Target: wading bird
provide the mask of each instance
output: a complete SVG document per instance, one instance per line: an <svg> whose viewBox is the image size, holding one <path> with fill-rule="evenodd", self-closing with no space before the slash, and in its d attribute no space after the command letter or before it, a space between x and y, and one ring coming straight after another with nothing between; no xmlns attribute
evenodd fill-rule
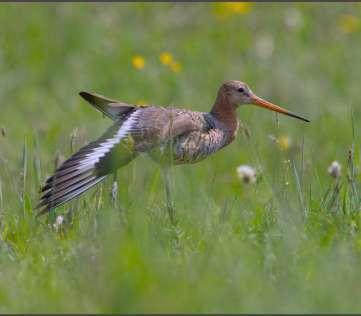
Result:
<svg viewBox="0 0 361 316"><path fill-rule="evenodd" d="M300 116L256 96L245 83L233 80L223 83L220 87L214 104L210 112L199 112L181 108L132 105L87 92L80 92L81 96L98 110L115 122L101 137L82 148L62 164L46 182L42 189L42 195L38 206L41 214L59 206L83 193L132 160L142 153L146 153L162 166L165 184L168 212L173 221L173 208L170 194L169 169L170 164L185 164L198 162L228 145L235 139L239 124L236 111L239 106L245 104L253 104L308 122L306 118Z"/></svg>

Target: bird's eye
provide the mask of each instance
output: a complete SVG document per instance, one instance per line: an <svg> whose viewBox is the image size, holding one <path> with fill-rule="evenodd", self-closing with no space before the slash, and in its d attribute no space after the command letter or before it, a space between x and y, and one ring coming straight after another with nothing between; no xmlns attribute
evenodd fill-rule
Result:
<svg viewBox="0 0 361 316"><path fill-rule="evenodd" d="M238 92L243 93L244 92L244 88L238 88Z"/></svg>

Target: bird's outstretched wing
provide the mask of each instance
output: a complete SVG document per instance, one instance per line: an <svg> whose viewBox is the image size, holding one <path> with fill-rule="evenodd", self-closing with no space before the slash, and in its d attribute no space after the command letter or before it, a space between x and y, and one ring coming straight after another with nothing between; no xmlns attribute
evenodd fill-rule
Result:
<svg viewBox="0 0 361 316"><path fill-rule="evenodd" d="M88 102L98 110L113 120L116 120L136 107L136 105L132 105L105 97L99 94L86 92L83 91L78 94L81 96Z"/></svg>
<svg viewBox="0 0 361 316"><path fill-rule="evenodd" d="M57 207L70 200L76 197L104 179L108 174L117 169L120 165L125 164L131 160L136 156L132 143L127 141L127 136L131 134L133 127L137 126L139 115L136 110L133 110L126 119L121 119L117 121L98 139L88 144L64 162L46 182L45 186L41 189L42 193L40 201L37 207L41 209L40 214L45 213L53 208Z"/></svg>

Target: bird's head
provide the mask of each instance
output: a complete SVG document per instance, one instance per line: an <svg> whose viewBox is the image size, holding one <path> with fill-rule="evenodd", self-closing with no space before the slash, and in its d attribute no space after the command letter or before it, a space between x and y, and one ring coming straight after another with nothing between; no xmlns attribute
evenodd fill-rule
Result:
<svg viewBox="0 0 361 316"><path fill-rule="evenodd" d="M309 120L299 115L293 113L279 106L265 100L259 97L253 93L246 83L240 81L232 80L223 83L219 90L218 96L226 99L228 103L236 107L240 105L247 104L251 104L256 105L280 113L308 122Z"/></svg>

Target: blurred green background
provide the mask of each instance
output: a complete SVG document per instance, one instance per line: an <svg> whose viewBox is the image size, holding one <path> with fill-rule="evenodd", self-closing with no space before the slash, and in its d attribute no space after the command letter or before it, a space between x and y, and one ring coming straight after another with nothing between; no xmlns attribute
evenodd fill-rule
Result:
<svg viewBox="0 0 361 316"><path fill-rule="evenodd" d="M361 290L360 141L361 5L335 3L283 4L239 3L170 4L166 3L108 4L3 4L0 10L0 312L249 312L361 312L361 302L358 296ZM178 223L175 227L168 222L159 167L146 157L140 157L118 173L119 192L115 204L110 199L111 177L79 200L68 204L46 218L35 219L34 210L40 186L54 169L54 164L102 133L112 123L78 97L80 90L96 92L125 102L180 106L203 111L210 110L221 82L231 79L246 81L256 94L311 119L310 125L251 106L240 107L241 130L233 144L199 164L175 167L173 171L174 194ZM257 169L257 183L245 184L237 177L236 167L246 164ZM326 169L335 159L342 165L342 175L334 180ZM64 213L65 223L56 225L56 216Z"/></svg>

